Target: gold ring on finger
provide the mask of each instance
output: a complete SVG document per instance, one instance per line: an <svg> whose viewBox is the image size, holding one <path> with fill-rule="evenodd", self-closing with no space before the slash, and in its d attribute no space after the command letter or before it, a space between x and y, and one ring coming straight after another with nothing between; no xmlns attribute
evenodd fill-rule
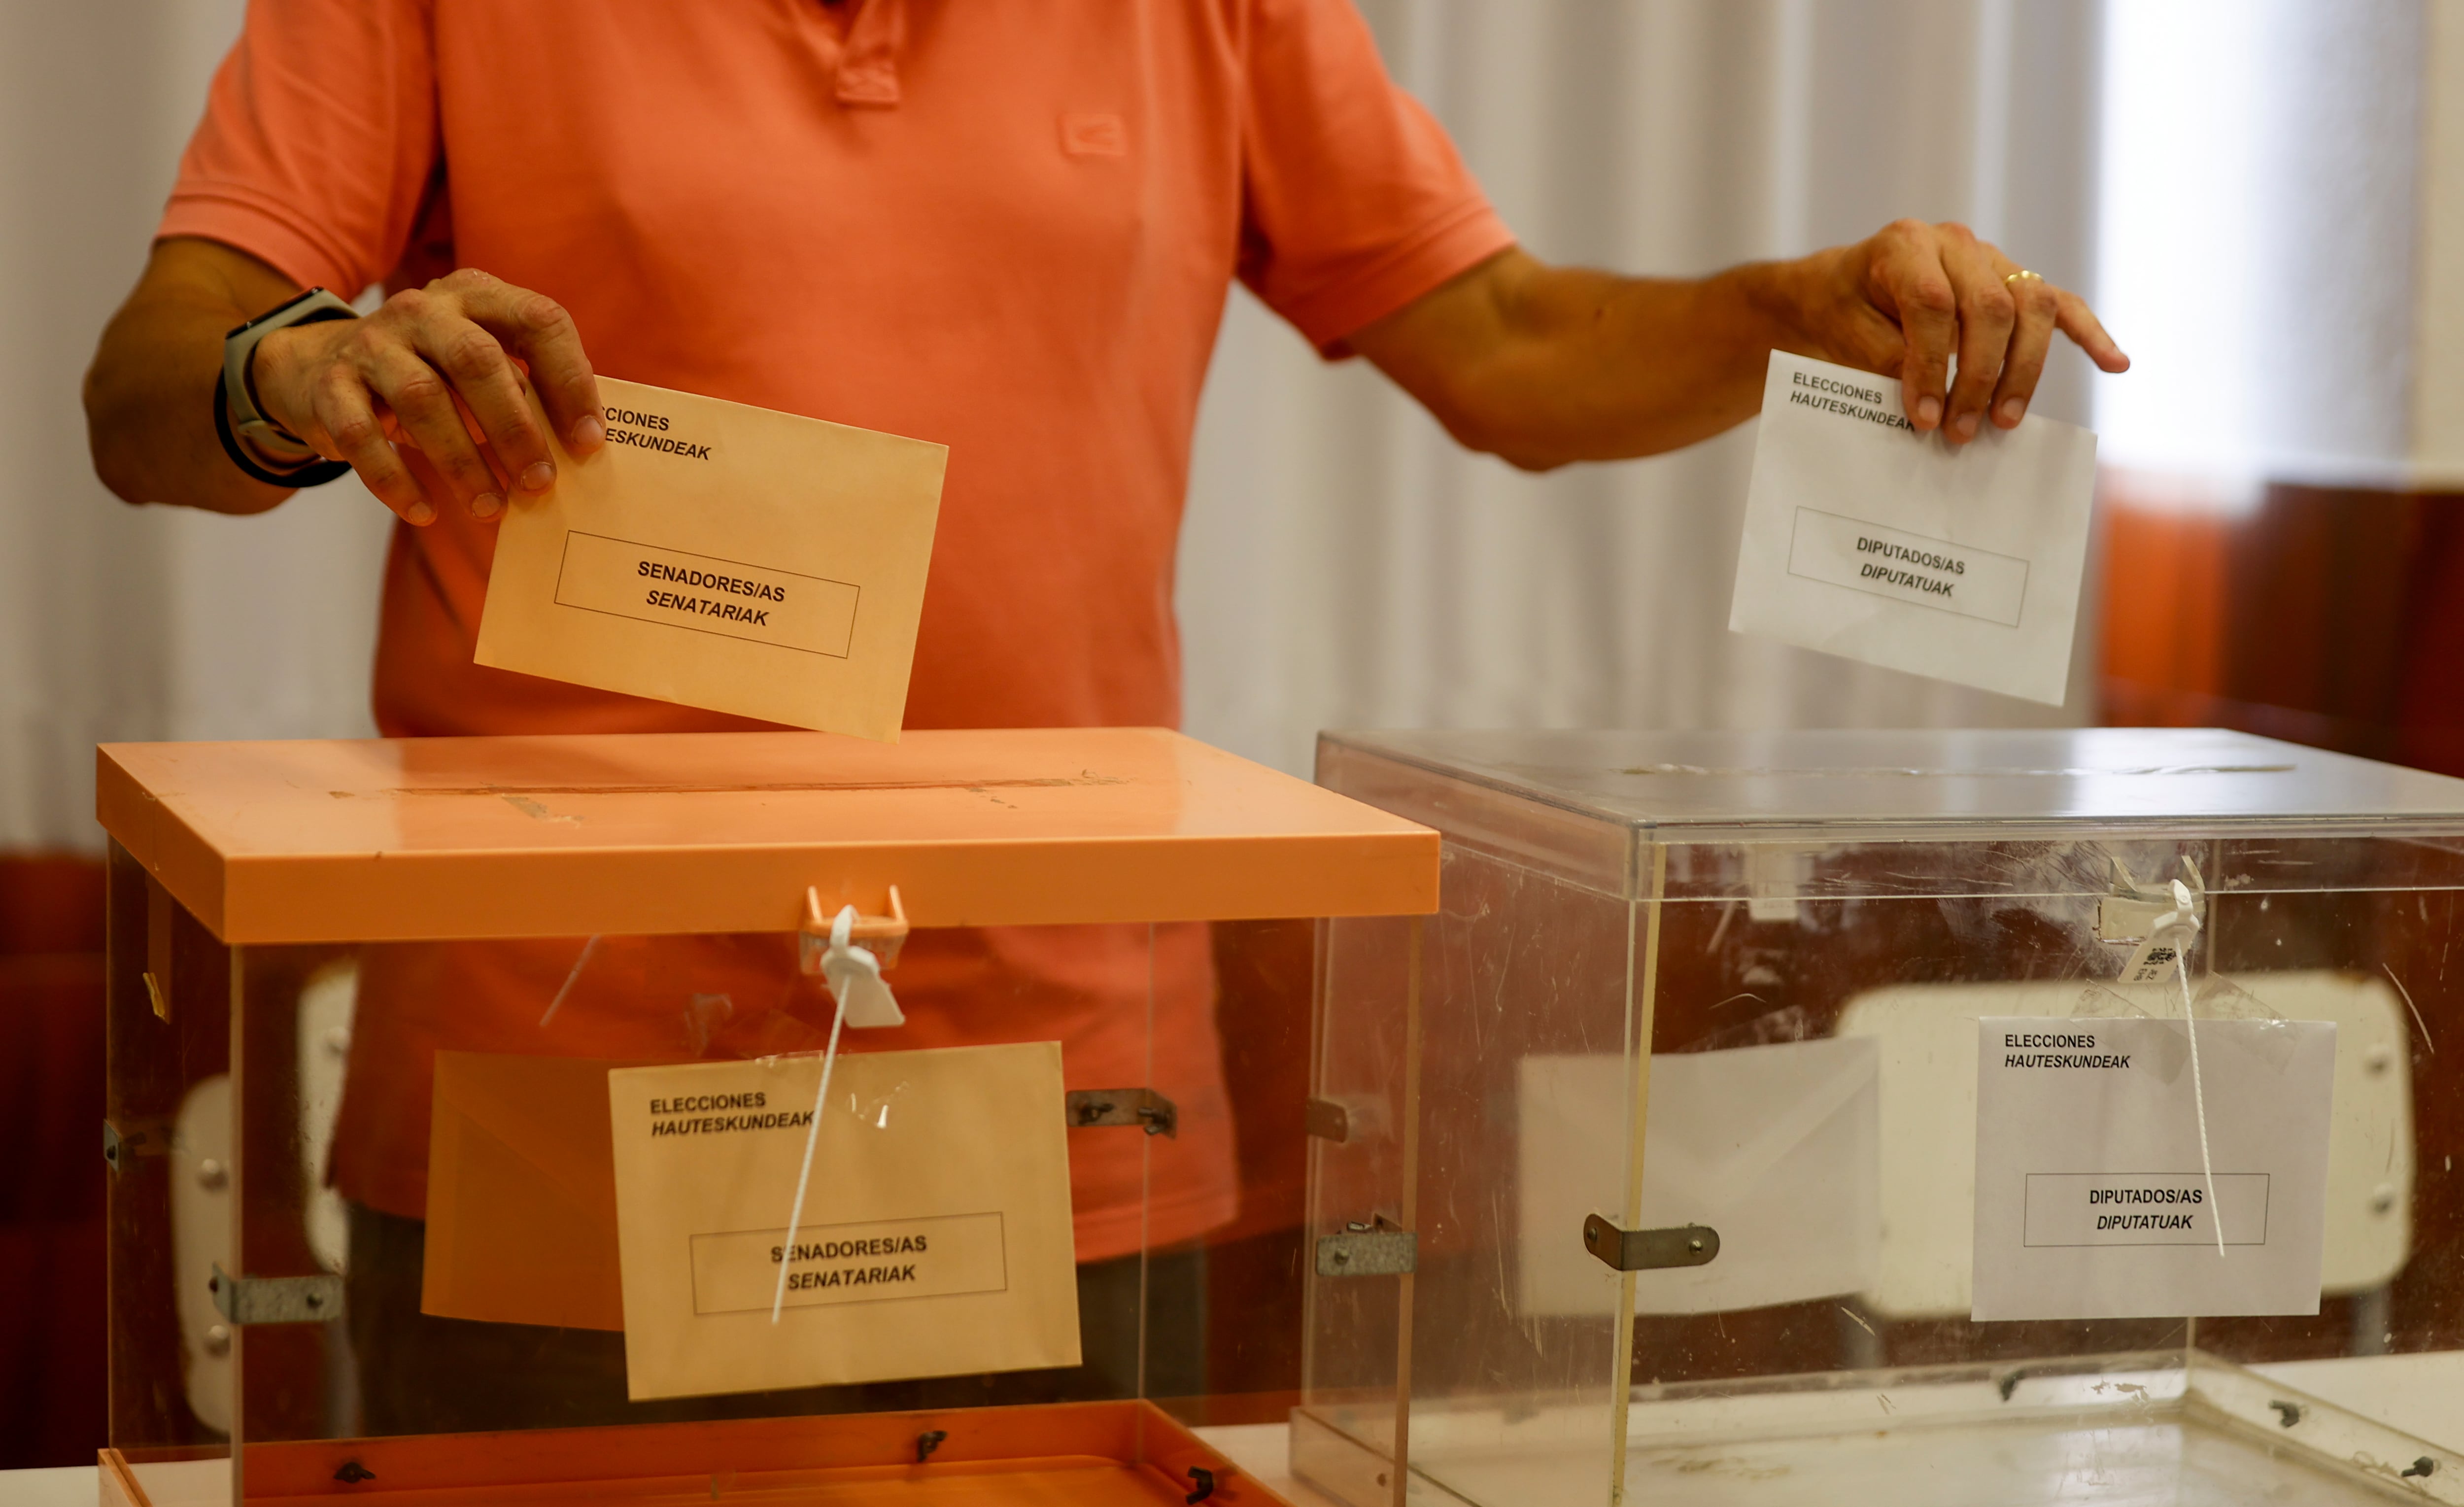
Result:
<svg viewBox="0 0 2464 1507"><path fill-rule="evenodd" d="M2040 275L2030 270L2022 269L2005 277L2006 286L2018 280L2025 279L2039 281L2043 280Z"/></svg>

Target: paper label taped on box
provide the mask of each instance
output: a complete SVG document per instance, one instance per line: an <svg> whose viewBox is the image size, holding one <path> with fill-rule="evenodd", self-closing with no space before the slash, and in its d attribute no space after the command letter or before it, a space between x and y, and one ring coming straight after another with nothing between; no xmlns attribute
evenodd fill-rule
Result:
<svg viewBox="0 0 2464 1507"><path fill-rule="evenodd" d="M894 741L901 726L947 452L939 445L603 377L608 446L585 462L558 450L559 480L546 496L517 495L500 526L474 657L480 664L797 726Z"/></svg>
<svg viewBox="0 0 2464 1507"><path fill-rule="evenodd" d="M2199 1020L2194 1073L2189 1024L2180 1019L2003 1017L1980 1019L1972 1317L1978 1320L2311 1315L2320 1309L2337 1026L2323 1021Z"/></svg>
<svg viewBox="0 0 2464 1507"><path fill-rule="evenodd" d="M839 1055L823 1110L808 1195L791 1242L787 1227L823 1064L816 1056L627 1069L608 1074L629 1396L633 1400L1073 1365L1081 1359L1060 1049L1053 1042Z"/></svg>
<svg viewBox="0 0 2464 1507"><path fill-rule="evenodd" d="M2033 415L2009 432L1987 425L1964 447L1915 431L1903 416L1900 382L1775 351L1769 366L1729 628L1866 662L2056 705L2064 700L2089 526L2096 444L2089 431Z"/></svg>

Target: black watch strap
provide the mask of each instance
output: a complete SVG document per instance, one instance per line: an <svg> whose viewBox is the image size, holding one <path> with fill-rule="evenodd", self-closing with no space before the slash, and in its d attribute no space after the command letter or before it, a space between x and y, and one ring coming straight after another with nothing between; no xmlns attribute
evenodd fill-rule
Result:
<svg viewBox="0 0 2464 1507"><path fill-rule="evenodd" d="M253 357L255 346L267 334L297 324L359 317L356 311L326 289L314 287L228 332L224 344L224 363L215 389L214 413L218 437L228 455L247 476L275 485L297 487L319 485L349 471L348 464L312 456L294 466L277 469L246 443L307 447L261 411L253 383Z"/></svg>
<svg viewBox="0 0 2464 1507"><path fill-rule="evenodd" d="M256 480L274 485L294 488L314 487L338 478L353 469L346 463L319 457L289 471L275 471L257 461L239 442L231 425L227 376L218 372L213 401L213 413L218 438L228 456L240 470Z"/></svg>

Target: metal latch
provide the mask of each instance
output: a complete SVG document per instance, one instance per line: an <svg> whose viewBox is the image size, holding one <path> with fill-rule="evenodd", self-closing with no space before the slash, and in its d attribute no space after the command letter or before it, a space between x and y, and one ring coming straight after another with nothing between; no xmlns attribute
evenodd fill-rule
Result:
<svg viewBox="0 0 2464 1507"><path fill-rule="evenodd" d="M1170 1099L1149 1088L1069 1091L1066 1097L1067 1123L1072 1128L1114 1126L1142 1126L1149 1135L1160 1135L1177 1139L1177 1109Z"/></svg>
<svg viewBox="0 0 2464 1507"><path fill-rule="evenodd" d="M134 1121L126 1130L107 1119L103 1124L103 1156L108 1166L115 1172L127 1171L136 1157L164 1155L168 1149L170 1138L168 1122L162 1120Z"/></svg>
<svg viewBox="0 0 2464 1507"><path fill-rule="evenodd" d="M1410 1274L1417 1271L1417 1236L1379 1215L1371 1223L1349 1222L1344 1231L1320 1238L1316 1247L1316 1273L1327 1277Z"/></svg>
<svg viewBox="0 0 2464 1507"><path fill-rule="evenodd" d="M1709 1227L1695 1225L1656 1230L1625 1230L1595 1212L1585 1219L1582 1240L1587 1251L1609 1267L1619 1272L1638 1272L1706 1265L1718 1255L1721 1246L1719 1233Z"/></svg>
<svg viewBox="0 0 2464 1507"><path fill-rule="evenodd" d="M342 1318L344 1309L342 1278L333 1274L274 1277L232 1277L215 1262L209 1283L216 1308L230 1324L244 1325L326 1321Z"/></svg>

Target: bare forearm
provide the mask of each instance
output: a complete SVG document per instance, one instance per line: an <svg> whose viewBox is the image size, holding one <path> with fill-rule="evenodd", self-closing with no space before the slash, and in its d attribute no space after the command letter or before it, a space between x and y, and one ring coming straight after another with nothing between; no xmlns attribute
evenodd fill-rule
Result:
<svg viewBox="0 0 2464 1507"><path fill-rule="evenodd" d="M275 328L253 346L251 386L262 416L317 455L348 464L380 500L415 527L432 523L444 505L460 505L478 520L500 516L509 485L539 493L552 484L556 466L528 402L531 386L573 454L587 456L604 441L595 380L570 318L550 299L465 267L422 288L398 290L371 316ZM107 328L84 387L90 439L98 474L116 494L131 501L166 501L235 514L264 511L290 496L289 490L253 480L226 455L216 430L213 394L227 332L301 291L279 273L241 252L208 241L174 238L158 243L137 289Z"/></svg>
<svg viewBox="0 0 2464 1507"><path fill-rule="evenodd" d="M1641 279L1543 264L1518 248L1501 254L1352 337L1352 344L1420 401L1463 443L1529 469L1661 453L1711 436L1755 414L1773 348L1897 377L1911 428L1966 444L1988 423L2006 430L2022 422L2057 333L2070 337L2105 371L2123 371L2129 363L2077 295L2050 285L1960 226L1898 221L1864 241L1789 261L1748 264L1701 280Z"/></svg>
<svg viewBox="0 0 2464 1507"><path fill-rule="evenodd" d="M1756 412L1769 350L1793 344L1781 281L1766 264L1742 267L1699 280L1629 278L1583 269L1551 267L1511 252L1470 294L1485 306L1451 311L1458 322L1486 326L1476 336L1466 328L1440 347L1469 358L1428 362L1429 341L1380 343L1375 326L1357 342L1370 357L1425 403L1462 442L1528 468L1653 454L1689 445L1731 427Z"/></svg>
<svg viewBox="0 0 2464 1507"><path fill-rule="evenodd" d="M227 513L256 513L275 506L291 493L249 478L224 454L215 431L211 408L226 331L299 291L277 273L237 253L197 242L166 242L157 247L143 280L107 327L83 387L89 439L97 473L113 493L131 502L167 502Z"/></svg>

